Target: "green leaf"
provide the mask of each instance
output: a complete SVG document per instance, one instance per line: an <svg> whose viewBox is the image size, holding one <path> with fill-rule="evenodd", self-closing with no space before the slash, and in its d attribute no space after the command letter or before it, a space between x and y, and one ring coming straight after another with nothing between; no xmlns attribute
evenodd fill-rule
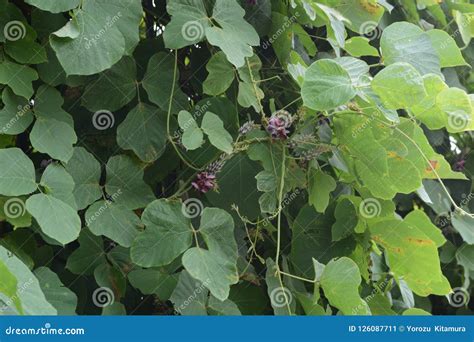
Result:
<svg viewBox="0 0 474 342"><path fill-rule="evenodd" d="M334 243L332 240L331 227L334 223L334 208L328 208L324 214L317 213L312 206L305 205L299 212L291 227L293 237L291 243L291 261L302 274L309 278L314 278L314 269L313 258L322 263L328 262L333 258L337 256L349 255L355 247L353 240L347 239Z"/></svg>
<svg viewBox="0 0 474 342"><path fill-rule="evenodd" d="M328 110L347 103L357 94L352 84L351 79L347 71L335 61L327 59L317 61L310 65L305 74L305 79L302 86L301 93L304 104L308 107L315 110Z"/></svg>
<svg viewBox="0 0 474 342"><path fill-rule="evenodd" d="M73 146L77 141L77 137L73 127L71 125L53 118L38 116L36 121L30 134L31 145L40 152L49 154L52 158L67 162L72 157L73 151Z"/></svg>
<svg viewBox="0 0 474 342"><path fill-rule="evenodd" d="M352 37L345 42L344 46L344 50L354 57L369 56L374 56L379 57L379 52L375 47L371 46L368 39L364 37Z"/></svg>
<svg viewBox="0 0 474 342"><path fill-rule="evenodd" d="M264 92L259 87L254 85L250 83L238 82L238 96L237 100L240 105L245 108L253 107L256 112L260 111L260 107L259 103L264 97Z"/></svg>
<svg viewBox="0 0 474 342"><path fill-rule="evenodd" d="M133 0L117 0L112 3L107 0L99 0L95 1L85 0L79 9L74 10L72 18L65 26L51 35L50 43L67 75L88 75L95 74L109 68L120 60L123 56L132 52L139 40L139 24L142 18L142 4Z"/></svg>
<svg viewBox="0 0 474 342"><path fill-rule="evenodd" d="M45 48L37 42L24 39L16 41L8 41L5 45L5 52L17 62L24 64L38 64L43 63L47 61L47 57Z"/></svg>
<svg viewBox="0 0 474 342"><path fill-rule="evenodd" d="M220 301L220 300L211 295L209 298L208 305L208 310L209 314L220 316L239 316L242 314L241 313L238 307L235 303L228 299L224 301Z"/></svg>
<svg viewBox="0 0 474 342"><path fill-rule="evenodd" d="M331 305L336 307L345 315L370 315L370 310L367 304L360 296L358 290L359 286L361 283L361 277L357 266L354 261L346 257L335 260L331 260L326 266L321 277L321 286L323 289L326 297Z"/></svg>
<svg viewBox="0 0 474 342"><path fill-rule="evenodd" d="M82 229L78 241L80 246L75 250L71 254L67 259L66 268L75 274L81 275L85 274L86 275L92 274L95 268L106 261L103 242L102 238L94 235L87 229Z"/></svg>
<svg viewBox="0 0 474 342"><path fill-rule="evenodd" d="M140 102L136 107L129 112L125 120L117 127L117 142L119 146L126 150L133 150L138 157L143 161L149 163L154 161L160 157L165 151L167 139L166 132L165 113L161 112L156 107Z"/></svg>
<svg viewBox="0 0 474 342"><path fill-rule="evenodd" d="M203 93L214 96L219 95L225 92L231 85L234 79L234 70L232 65L227 61L226 56L223 51L220 51L214 54L206 65L206 69L209 73L206 79L203 84Z"/></svg>
<svg viewBox="0 0 474 342"><path fill-rule="evenodd" d="M206 12L206 8L202 0L177 0L167 2L167 12L173 17L166 27L163 37L166 47L170 49L179 49L189 45L195 44L201 41L204 37L206 28L209 27L209 19Z"/></svg>
<svg viewBox="0 0 474 342"><path fill-rule="evenodd" d="M180 127L183 131L182 138L181 136L181 141L184 146L187 150L194 150L202 146L204 142L203 135L202 131L197 124L193 116L187 111L180 111L178 115L178 122Z"/></svg>
<svg viewBox="0 0 474 342"><path fill-rule="evenodd" d="M446 126L447 120L446 116L436 103L437 97L443 90L448 89L448 87L441 78L440 76L432 74L428 74L423 77L424 84L427 94L427 96L417 103L410 107L410 111L422 122L430 129L439 129Z"/></svg>
<svg viewBox="0 0 474 342"><path fill-rule="evenodd" d="M310 173L309 194L309 202L319 213L324 213L329 203L330 193L336 189L336 183L334 179L329 175L325 173L320 170L315 170Z"/></svg>
<svg viewBox="0 0 474 342"><path fill-rule="evenodd" d="M243 66L245 62L245 58L253 56L253 51L252 46L258 46L260 42L259 36L253 27L243 19L245 12L236 1L220 0L216 0L213 11L212 18L218 23L220 27L215 26L209 27L205 29L207 39L210 44L220 47L222 51L226 54L228 60L238 68Z"/></svg>
<svg viewBox="0 0 474 342"><path fill-rule="evenodd" d="M31 112L31 107L28 102L23 98L14 94L9 88L5 88L2 93L2 100L4 107L0 111L0 125L2 134L16 135L25 131L29 126L33 120L33 116Z"/></svg>
<svg viewBox="0 0 474 342"><path fill-rule="evenodd" d="M428 219L423 217L420 213L416 213L415 216L408 215L404 220L388 219L377 222L369 227L372 235L372 239L384 248L390 269L394 273L396 277L404 280L413 292L421 296L427 296L431 294L444 295L449 293L451 289L448 281L441 272L440 262L437 248L440 242L439 237L434 241L429 237L433 235L435 227L425 225Z"/></svg>
<svg viewBox="0 0 474 342"><path fill-rule="evenodd" d="M44 187L46 191L45 192L68 204L73 208L76 208L76 205L73 192L75 186L74 181L70 174L63 167L58 164L53 163L53 164L48 165L43 174L41 180L40 185Z"/></svg>
<svg viewBox="0 0 474 342"><path fill-rule="evenodd" d="M226 212L220 209L214 208L205 208L202 213L201 218L201 225L199 231L203 237L208 249L204 249L199 246L191 248L184 253L182 260L183 265L191 276L201 281L211 292L217 299L224 301L229 297L230 285L237 283L239 279L237 268L237 246L234 236L234 223L232 217Z"/></svg>
<svg viewBox="0 0 474 342"><path fill-rule="evenodd" d="M185 270L180 273L178 282L170 298L174 305L175 310L182 315L200 316L207 315L207 311L206 304L209 291L206 288L203 283L195 279ZM191 294L193 294L193 300L189 300Z"/></svg>
<svg viewBox="0 0 474 342"><path fill-rule="evenodd" d="M138 234L141 223L139 219L132 210L128 210L122 206L110 201L98 201L89 207L85 215L86 224L92 233L98 236L103 235L116 242L120 245L126 247L130 247L133 241Z"/></svg>
<svg viewBox="0 0 474 342"><path fill-rule="evenodd" d="M183 213L186 213L184 204L168 201L161 199L154 201L147 206L142 216L142 220L146 227L145 231L139 234L133 242L130 253L133 262L142 267L151 267L167 265L180 255L191 246L193 233L189 218L185 217Z"/></svg>
<svg viewBox="0 0 474 342"><path fill-rule="evenodd" d="M16 277L17 283L17 287L16 288L19 302L21 302L23 315L56 315L57 313L56 309L47 301L44 294L41 289L37 279L27 266L8 250L1 246L0 247L0 262ZM8 297L0 293L0 299L3 303L0 306L1 311L13 314L18 314L11 306L12 304L16 306L17 300ZM12 311L8 311L8 307L12 309Z"/></svg>
<svg viewBox="0 0 474 342"><path fill-rule="evenodd" d="M162 300L168 300L172 294L176 287L178 282L178 276L173 274L174 275L169 275L159 270L153 269L139 269L131 272L127 275L131 285L136 288L140 290L140 292L146 295L155 295Z"/></svg>
<svg viewBox="0 0 474 342"><path fill-rule="evenodd" d="M76 315L75 309L76 310L78 298L77 298L76 294L63 284L57 274L46 267L40 267L33 272L38 279L41 288L48 302L56 308L58 315Z"/></svg>
<svg viewBox="0 0 474 342"><path fill-rule="evenodd" d="M275 315L291 315L295 312L296 302L291 291L281 282L277 275L277 267L275 263L271 258L266 258L266 271L265 278L267 286L267 293L270 299L270 303L273 309Z"/></svg>
<svg viewBox="0 0 474 342"><path fill-rule="evenodd" d="M17 311L21 314L23 311L20 299L18 298L17 291L17 286L18 282L14 274L10 272L6 265L0 260L0 273L2 281L0 284L0 293L2 293L13 302Z"/></svg>
<svg viewBox="0 0 474 342"><path fill-rule="evenodd" d="M472 227L474 227L474 218L456 211L452 215L452 225L459 233L462 237L465 242L469 244L474 244L474 231Z"/></svg>
<svg viewBox="0 0 474 342"><path fill-rule="evenodd" d="M38 79L38 75L36 71L29 67L22 65L10 62L4 60L0 64L0 84L4 84L9 86L16 95L29 99L31 98L34 92L32 85L33 81Z"/></svg>
<svg viewBox="0 0 474 342"><path fill-rule="evenodd" d="M464 59L461 52L454 39L446 32L442 30L435 29L427 31L427 34L431 41L433 46L437 53L440 60L440 65L442 68L447 67L451 67L468 65Z"/></svg>
<svg viewBox="0 0 474 342"><path fill-rule="evenodd" d="M396 63L385 68L376 75L372 82L372 88L376 94L380 97L383 104L390 109L399 109L408 108L422 101L427 95L424 85L423 79L419 72L412 66L406 63Z"/></svg>
<svg viewBox="0 0 474 342"><path fill-rule="evenodd" d="M16 148L0 149L0 194L8 196L17 196L31 193L37 189L37 186L35 178L35 169L32 161L25 155L23 151L15 147Z"/></svg>
<svg viewBox="0 0 474 342"><path fill-rule="evenodd" d="M25 0L25 2L42 10L47 11L54 13L66 12L79 6L81 0Z"/></svg>
<svg viewBox="0 0 474 342"><path fill-rule="evenodd" d="M386 65L403 62L412 65L422 75L429 73L440 74L440 59L429 35L423 31L419 26L405 22L396 22L387 27L383 32L380 43L383 60Z"/></svg>
<svg viewBox="0 0 474 342"><path fill-rule="evenodd" d="M92 112L103 110L115 111L121 108L130 102L136 97L137 89L137 83L136 79L137 75L136 65L133 58L127 56L99 75L98 79L87 85L82 96L81 104Z"/></svg>
<svg viewBox="0 0 474 342"><path fill-rule="evenodd" d="M141 166L128 156L122 155L118 155L110 158L106 166L106 170L107 176L105 188L107 193L113 197L116 197L115 202L129 209L135 209L144 207L155 198L152 189L143 180L143 176L144 172ZM120 197L116 195L120 193Z"/></svg>
<svg viewBox="0 0 474 342"><path fill-rule="evenodd" d="M229 154L231 153L233 149L232 144L233 140L231 135L227 131L224 127L223 121L215 114L210 112L206 112L204 116L201 124L201 128L204 132L209 138L211 144L220 150Z"/></svg>
<svg viewBox="0 0 474 342"><path fill-rule="evenodd" d="M163 52L159 52L150 58L146 72L142 82L143 87L147 93L149 100L158 106L162 110L166 112L168 111L169 101L172 100L171 109L172 113L178 113L180 110L187 109L188 105L188 98L181 90L178 83L175 84L173 99L170 99L173 86L174 64L174 57ZM180 76L178 69L176 72L176 79L179 80Z"/></svg>
<svg viewBox="0 0 474 342"><path fill-rule="evenodd" d="M76 240L79 235L81 228L81 221L76 211L67 204L60 200L50 195L40 194L34 194L26 202L26 208L31 215L36 219L43 233L64 245Z"/></svg>
<svg viewBox="0 0 474 342"><path fill-rule="evenodd" d="M65 167L74 180L75 186L73 191L77 209L82 210L102 196L102 190L99 183L101 175L101 167L99 163L92 154L82 147L75 147L72 155Z"/></svg>
<svg viewBox="0 0 474 342"><path fill-rule="evenodd" d="M355 206L350 200L346 198L342 198L338 203L335 210L335 214L336 222L332 226L332 241L338 241L348 236L354 232L354 230L358 224L358 213Z"/></svg>

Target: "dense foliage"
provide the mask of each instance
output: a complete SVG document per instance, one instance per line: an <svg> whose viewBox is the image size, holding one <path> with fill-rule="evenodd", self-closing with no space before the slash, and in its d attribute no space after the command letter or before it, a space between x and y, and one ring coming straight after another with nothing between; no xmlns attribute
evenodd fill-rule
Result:
<svg viewBox="0 0 474 342"><path fill-rule="evenodd" d="M93 0L0 0L0 222L0 314L152 314L219 315L261 314L290 315L470 314L471 279L474 275L474 220L473 179L474 81L473 65L474 6L466 0Z"/></svg>

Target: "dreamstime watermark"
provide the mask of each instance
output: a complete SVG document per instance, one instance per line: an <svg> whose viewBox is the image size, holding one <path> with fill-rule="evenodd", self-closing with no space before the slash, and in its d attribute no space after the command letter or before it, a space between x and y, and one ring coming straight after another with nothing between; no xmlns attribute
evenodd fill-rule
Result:
<svg viewBox="0 0 474 342"><path fill-rule="evenodd" d="M5 216L10 219L15 219L20 217L24 215L26 210L25 205L25 203L19 198L9 198L5 203L3 208Z"/></svg>
<svg viewBox="0 0 474 342"><path fill-rule="evenodd" d="M36 328L17 328L10 326L5 329L5 334L8 335L85 335L85 329L81 328L53 328L50 323L45 323L44 327Z"/></svg>
<svg viewBox="0 0 474 342"><path fill-rule="evenodd" d="M471 118L468 114L462 111L457 111L452 113L448 113L448 126L453 129L457 131L461 131L467 128L470 124L472 119Z"/></svg>
<svg viewBox="0 0 474 342"><path fill-rule="evenodd" d="M197 283L195 288L192 294L189 295L179 306L175 307L175 311L180 314L182 314L182 311L197 299L198 295L205 291L207 287L211 282L212 281L208 278L202 283Z"/></svg>
<svg viewBox="0 0 474 342"><path fill-rule="evenodd" d="M465 306L469 303L470 299L470 296L469 291L462 287L457 287L452 289L454 290L448 295L447 296L449 303L452 307L459 308Z"/></svg>
<svg viewBox="0 0 474 342"><path fill-rule="evenodd" d="M436 218L435 223L441 228L443 228L450 224L452 220L452 214L448 212L445 212L441 214ZM463 198L459 205L461 208L464 207L468 206L468 205L473 198L474 200L474 193L472 192L468 194L462 194L461 197Z"/></svg>
<svg viewBox="0 0 474 342"><path fill-rule="evenodd" d="M284 287L276 287L271 291L270 296L271 303L273 307L280 308L289 305L293 300L293 296L291 292L288 288Z"/></svg>
<svg viewBox="0 0 474 342"><path fill-rule="evenodd" d="M101 40L108 30L113 27L118 20L122 17L122 13L119 11L118 13L111 18L112 17L108 17L107 16L105 25L95 34L90 36L89 38L85 37L83 38L87 41L85 43L85 47L88 51L92 46L96 46L99 40Z"/></svg>
<svg viewBox="0 0 474 342"><path fill-rule="evenodd" d="M470 26L472 20L474 20L474 17L469 16L465 16L466 20L459 23L458 24L458 28L449 36L454 39L458 37L461 33L461 30L469 26ZM448 39L446 39L439 45L440 49L445 49L449 46L450 42L450 40Z"/></svg>
<svg viewBox="0 0 474 342"><path fill-rule="evenodd" d="M291 193L284 195L286 196L282 199L281 206L281 211L297 198L301 191L301 190L297 188L292 192ZM267 217L262 223L263 226L267 226L270 222L271 218Z"/></svg>
<svg viewBox="0 0 474 342"><path fill-rule="evenodd" d="M362 217L369 219L374 218L380 215L382 209L381 204L377 199L373 198L367 198L362 201L359 206L359 211Z"/></svg>
<svg viewBox="0 0 474 342"><path fill-rule="evenodd" d="M9 21L4 27L3 33L6 40L11 41L17 41L24 38L26 35L26 28L24 24L20 21L16 20L12 20L14 21Z"/></svg>
<svg viewBox="0 0 474 342"><path fill-rule="evenodd" d="M100 216L111 206L113 202L115 202L118 197L122 195L122 191L120 188L107 199L104 202L94 213L86 218L86 226L88 226L91 224Z"/></svg>
<svg viewBox="0 0 474 342"><path fill-rule="evenodd" d="M20 295L24 293L34 282L34 278L29 278L28 280L21 285L16 287L18 288L17 289L16 294L8 298L6 301L4 299L4 305L0 304L0 314L4 313L5 311L13 305L20 299Z"/></svg>
<svg viewBox="0 0 474 342"><path fill-rule="evenodd" d="M199 41L204 38L204 28L202 24L198 21L188 21L182 26L181 33L183 37L185 40L190 42Z"/></svg>
<svg viewBox="0 0 474 342"><path fill-rule="evenodd" d="M359 27L359 33L364 35L364 36L370 40L374 40L380 38L382 33L382 31L379 27L377 22L373 21L367 21L362 23Z"/></svg>
<svg viewBox="0 0 474 342"><path fill-rule="evenodd" d="M16 108L18 109L14 117L9 120L2 128L0 131L3 134L7 134L10 129L26 114L32 109L32 105L30 103L23 106L20 105Z"/></svg>
<svg viewBox="0 0 474 342"><path fill-rule="evenodd" d="M184 216L191 219L200 216L204 208L203 204L199 199L195 198L189 198L182 202L182 204L181 211Z"/></svg>
<svg viewBox="0 0 474 342"><path fill-rule="evenodd" d="M99 110L93 114L92 121L94 127L99 130L105 130L110 128L114 126L115 122L115 118L113 113L107 110Z"/></svg>
<svg viewBox="0 0 474 342"><path fill-rule="evenodd" d="M102 308L109 306L113 304L115 300L115 296L113 291L110 288L106 287L102 287L98 288L94 291L92 296L92 300L95 306Z"/></svg>
<svg viewBox="0 0 474 342"><path fill-rule="evenodd" d="M369 117L360 125L352 129L352 137L355 138L372 124L373 121L376 120L379 115L377 111L376 114L373 114Z"/></svg>
<svg viewBox="0 0 474 342"><path fill-rule="evenodd" d="M269 39L262 44L262 48L265 49L269 48L276 40L290 28L292 24L296 22L298 17L300 16L299 12L295 12L295 14L290 17L285 17L285 21L284 22L281 26L273 35L269 37Z"/></svg>

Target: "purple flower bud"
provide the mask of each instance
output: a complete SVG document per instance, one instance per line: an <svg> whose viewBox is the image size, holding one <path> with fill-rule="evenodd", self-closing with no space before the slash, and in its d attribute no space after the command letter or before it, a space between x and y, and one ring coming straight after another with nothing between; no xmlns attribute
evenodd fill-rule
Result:
<svg viewBox="0 0 474 342"><path fill-rule="evenodd" d="M456 171L463 171L465 167L465 162L467 162L463 159L460 160L456 162L454 167Z"/></svg>
<svg viewBox="0 0 474 342"><path fill-rule="evenodd" d="M193 183L192 181L192 186L197 190L203 193L206 193L211 190L215 189L217 185L216 180L216 175L205 171L204 172L200 172L197 176L195 181Z"/></svg>
<svg viewBox="0 0 474 342"><path fill-rule="evenodd" d="M288 129L291 125L292 119L289 113L285 111L280 111L273 115L272 115L268 121L268 124L266 128L267 132L271 134L272 138L277 139L287 139L289 131Z"/></svg>

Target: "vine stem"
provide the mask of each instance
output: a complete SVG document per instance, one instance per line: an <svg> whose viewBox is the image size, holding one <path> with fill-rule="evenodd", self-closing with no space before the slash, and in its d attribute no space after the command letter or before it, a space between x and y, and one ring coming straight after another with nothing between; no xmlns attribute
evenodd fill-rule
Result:
<svg viewBox="0 0 474 342"><path fill-rule="evenodd" d="M177 71L178 54L177 50L175 50L174 59L174 64L173 77L172 86L170 94L169 101L167 116L167 137L169 141L180 158L187 166L197 171L200 171L200 169L196 167L187 161L182 154L180 150L179 150L170 134L170 122L172 107L172 103L174 95L175 87L176 87Z"/></svg>
<svg viewBox="0 0 474 342"><path fill-rule="evenodd" d="M281 248L281 221L282 205L284 182L285 169L286 155L286 150L283 146L282 159L281 173L280 180L280 186L278 200L279 205L278 205L277 228L277 247L275 259L276 271L278 280L280 284L281 289L285 288L284 287L282 279L282 272L280 269L279 263ZM289 315L292 315L290 306L288 300L287 296L284 296L285 300L285 304L287 308Z"/></svg>

